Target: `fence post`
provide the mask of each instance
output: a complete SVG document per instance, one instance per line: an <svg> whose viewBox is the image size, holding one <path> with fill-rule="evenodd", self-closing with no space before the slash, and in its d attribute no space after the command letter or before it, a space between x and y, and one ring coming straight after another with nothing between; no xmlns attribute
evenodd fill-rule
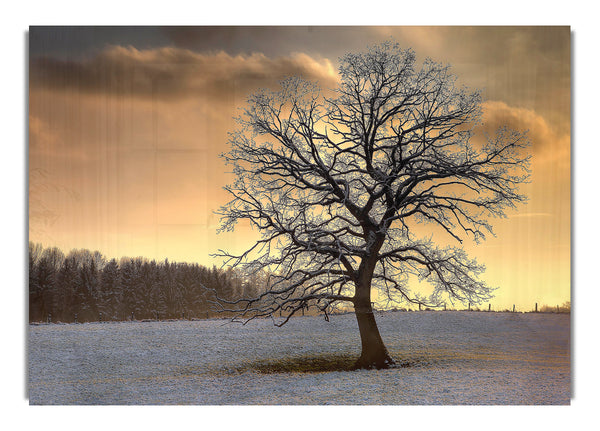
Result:
<svg viewBox="0 0 600 431"><path fill-rule="evenodd" d="M535 311L537 314L538 310L538 305L539 304L535 303Z"/></svg>
<svg viewBox="0 0 600 431"><path fill-rule="evenodd" d="M488 312L492 311L491 310L491 304L488 304Z"/></svg>
<svg viewBox="0 0 600 431"><path fill-rule="evenodd" d="M132 312L131 315L131 321L135 320L134 319L134 312Z"/></svg>
<svg viewBox="0 0 600 431"><path fill-rule="evenodd" d="M446 304L445 302L444 305L444 311L447 311Z"/></svg>
<svg viewBox="0 0 600 431"><path fill-rule="evenodd" d="M99 316L99 321L102 322L102 314L100 311Z"/></svg>
<svg viewBox="0 0 600 431"><path fill-rule="evenodd" d="M468 311L471 311L471 305L469 301L468 306Z"/></svg>
<svg viewBox="0 0 600 431"><path fill-rule="evenodd" d="M512 311L514 314L515 310L515 306L513 303L513 307Z"/></svg>
<svg viewBox="0 0 600 431"><path fill-rule="evenodd" d="M77 323L77 313L75 313L74 316L74 323Z"/></svg>

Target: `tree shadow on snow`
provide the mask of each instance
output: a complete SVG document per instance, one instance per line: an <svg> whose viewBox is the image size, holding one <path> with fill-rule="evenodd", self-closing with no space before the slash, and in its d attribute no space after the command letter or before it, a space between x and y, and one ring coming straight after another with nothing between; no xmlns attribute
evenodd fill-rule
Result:
<svg viewBox="0 0 600 431"><path fill-rule="evenodd" d="M356 371L355 366L357 359L357 355L331 354L325 354L317 356L305 356L278 358L271 360L262 360L246 364L243 371L256 371L264 374L287 373L300 373L343 372ZM415 365L408 361L397 361L395 368L403 368Z"/></svg>

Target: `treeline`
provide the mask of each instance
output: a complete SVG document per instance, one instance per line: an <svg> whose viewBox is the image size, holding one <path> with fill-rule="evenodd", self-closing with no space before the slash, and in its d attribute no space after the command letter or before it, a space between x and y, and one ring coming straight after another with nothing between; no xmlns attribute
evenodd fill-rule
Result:
<svg viewBox="0 0 600 431"><path fill-rule="evenodd" d="M198 264L180 263L165 261L158 262L140 257L107 260L100 252L83 249L72 250L66 255L56 247L45 248L39 244L29 242L29 322L76 322L96 321L188 318L205 318L218 315L212 309L210 300L214 298L213 288L221 298L233 299L249 295L254 296L264 281L258 277L248 280L241 277L232 269L207 268Z"/></svg>

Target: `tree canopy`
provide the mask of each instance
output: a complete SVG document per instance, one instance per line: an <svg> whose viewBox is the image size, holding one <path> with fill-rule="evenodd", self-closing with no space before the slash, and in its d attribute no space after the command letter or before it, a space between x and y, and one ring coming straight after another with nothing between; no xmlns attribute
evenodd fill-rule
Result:
<svg viewBox="0 0 600 431"><path fill-rule="evenodd" d="M387 41L363 53L350 53L340 59L339 86L326 96L317 84L294 77L284 80L279 91L262 90L251 96L238 122L239 127L230 134L230 151L222 156L232 166L236 180L225 188L233 197L221 210L223 230L232 230L239 220L247 220L262 233L260 239L240 256L221 251L228 262L251 273L268 270L272 277L262 294L235 301L221 301L224 310L237 310L241 318L252 319L282 310L288 318L309 305L325 310L339 302L350 302L356 311L363 343L362 366L389 364L391 358L366 359L364 334L378 332L373 319L368 325L360 319L371 314L371 289L389 300L439 306L449 300L476 304L490 298L493 289L478 277L485 269L459 246L466 239L479 242L493 232L490 219L505 216L505 211L526 200L518 187L529 178L528 140L523 132L503 128L482 142L473 139L475 127L481 123L481 93L459 86L449 67L428 59L418 66L414 52ZM443 232L457 244L443 247L435 244L433 235L422 237L426 230ZM426 281L432 289L426 296L413 288L414 280Z"/></svg>

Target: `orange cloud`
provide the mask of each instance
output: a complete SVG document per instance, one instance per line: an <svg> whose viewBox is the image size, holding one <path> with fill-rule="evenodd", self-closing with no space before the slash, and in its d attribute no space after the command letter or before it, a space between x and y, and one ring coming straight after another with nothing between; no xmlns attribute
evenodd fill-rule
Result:
<svg viewBox="0 0 600 431"><path fill-rule="evenodd" d="M325 87L333 85L336 79L335 69L328 59L316 60L304 53L296 53L286 57L270 58L260 53L232 56L224 52L204 54L185 49L169 47L141 50L131 47L113 46L104 50L94 57L78 61L57 59L48 57L33 59L30 70L30 82L32 87L59 90L71 89L85 93L120 94L149 98L168 99L192 97L224 97L237 93L245 93L258 86L268 86L288 76L299 75L311 80L317 80Z"/></svg>
<svg viewBox="0 0 600 431"><path fill-rule="evenodd" d="M507 126L512 129L520 131L528 131L528 137L532 144L532 150L534 157L538 162L548 160L564 159L569 165L570 155L570 138L568 134L562 133L552 126L540 115L533 110L510 106L503 102L497 101L488 101L483 104L483 124L480 130L493 137L498 127Z"/></svg>

